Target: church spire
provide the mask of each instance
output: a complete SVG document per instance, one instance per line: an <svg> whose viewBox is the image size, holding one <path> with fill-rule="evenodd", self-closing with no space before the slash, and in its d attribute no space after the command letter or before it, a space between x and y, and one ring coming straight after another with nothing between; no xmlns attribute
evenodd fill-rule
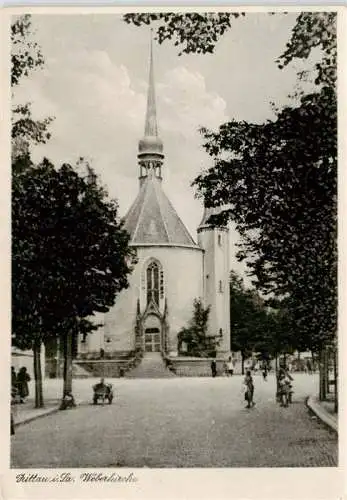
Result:
<svg viewBox="0 0 347 500"><path fill-rule="evenodd" d="M145 123L145 137L150 136L158 136L158 131L156 113L155 83L154 82L153 56L153 49L152 30L151 30L150 53L150 59L149 82L148 86L147 107Z"/></svg>
<svg viewBox="0 0 347 500"><path fill-rule="evenodd" d="M155 85L153 63L153 53L152 30L151 31L150 54L149 83L148 86L147 105L144 136L139 142L138 155L140 171L139 180L140 178L140 186L147 177L156 177L161 180L161 169L164 157L163 152L163 144L158 135L158 131L156 111Z"/></svg>

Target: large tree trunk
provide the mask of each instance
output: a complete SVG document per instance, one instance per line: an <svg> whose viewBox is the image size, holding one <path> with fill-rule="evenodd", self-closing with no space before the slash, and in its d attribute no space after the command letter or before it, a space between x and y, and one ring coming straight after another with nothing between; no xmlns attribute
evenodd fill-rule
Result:
<svg viewBox="0 0 347 500"><path fill-rule="evenodd" d="M326 398L326 368L325 364L326 358L324 349L322 349L319 354L319 399L323 402Z"/></svg>
<svg viewBox="0 0 347 500"><path fill-rule="evenodd" d="M35 389L35 408L41 408L44 406L43 395L42 379L41 362L41 340L35 340L33 345L34 365Z"/></svg>
<svg viewBox="0 0 347 500"><path fill-rule="evenodd" d="M330 376L329 369L330 357L330 353L328 349L326 349L324 350L325 354L324 362L325 372L325 379L324 377L325 383L325 393L326 395L330 393L330 387L329 382Z"/></svg>
<svg viewBox="0 0 347 500"><path fill-rule="evenodd" d="M64 338L64 367L63 398L63 402L66 395L72 395L72 353L73 333L70 328ZM61 408L65 407L62 403Z"/></svg>
<svg viewBox="0 0 347 500"><path fill-rule="evenodd" d="M57 337L56 342L56 377L57 379L61 377L60 360L60 337Z"/></svg>
<svg viewBox="0 0 347 500"><path fill-rule="evenodd" d="M337 350L335 347L334 354L334 383L335 381L334 388L334 410L337 414L338 410L338 355Z"/></svg>

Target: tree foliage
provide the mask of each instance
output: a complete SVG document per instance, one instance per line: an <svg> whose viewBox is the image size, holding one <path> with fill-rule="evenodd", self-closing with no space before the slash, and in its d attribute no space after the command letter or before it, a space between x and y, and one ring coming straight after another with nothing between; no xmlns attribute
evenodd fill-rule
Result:
<svg viewBox="0 0 347 500"><path fill-rule="evenodd" d="M208 336L208 320L210 311L210 307L205 308L201 300L202 299L195 299L193 305L193 314L188 326L181 329L178 334L178 348L181 352L182 343L185 343L187 347L185 354L198 357L207 357L215 354L215 351L218 344L218 339L215 337Z"/></svg>
<svg viewBox="0 0 347 500"><path fill-rule="evenodd" d="M245 288L242 278L232 271L230 274L230 321L231 343L231 349L242 353L243 358L247 357L253 352L259 326L260 310L257 306L254 296L251 291Z"/></svg>
<svg viewBox="0 0 347 500"><path fill-rule="evenodd" d="M307 347L303 344L303 340L299 332L292 327L289 315L284 303L272 300L272 307L263 299L255 289L246 288L242 279L233 270L230 274L230 315L231 349L234 351L240 351L242 356L242 362L252 354L256 353L261 359L266 360L277 357L280 354L292 353L296 350L302 350Z"/></svg>
<svg viewBox="0 0 347 500"><path fill-rule="evenodd" d="M11 85L14 93L15 88L19 85L23 78L27 77L34 71L43 67L44 63L44 58L39 45L34 38L34 32L30 15L26 14L15 18L11 26ZM42 120L35 120L32 115L31 103L25 103L23 104L13 104L12 109L12 127L11 131L12 145L12 156L14 160L20 156L25 156L29 153L30 147L34 144L41 144L50 139L50 133L48 127L52 120L50 117Z"/></svg>
<svg viewBox="0 0 347 500"><path fill-rule="evenodd" d="M281 69L288 64L295 58L302 59L308 58L312 50L318 48L322 51L322 59L315 65L317 72L316 83L326 85L333 87L336 83L337 69L336 23L337 17L336 12L302 12L298 17L295 25L293 29L291 39L287 44L286 49L277 61Z"/></svg>
<svg viewBox="0 0 347 500"><path fill-rule="evenodd" d="M28 13L21 16L15 17L14 21L11 26L11 41L12 45L11 56L11 85L13 86L18 85L23 76L27 76L34 70L43 66L44 64L44 59L39 45L34 38L34 32L32 26L31 17Z"/></svg>
<svg viewBox="0 0 347 500"><path fill-rule="evenodd" d="M227 207L219 217L225 222L228 218L235 221L243 241L239 257L248 259L247 263L250 274L255 278L254 283L262 292L285 300L292 326L306 335L306 347L318 349L335 335L337 318L337 107L333 70L329 66L331 54L335 51L330 23L336 19L333 14L324 16L300 16L286 52L282 57L285 65L294 57L307 57L312 47L319 45L328 49L318 68L317 82L321 83L316 92L302 96L298 107L287 107L278 112L275 120L260 125L233 121L222 125L217 133L202 129L205 140L205 148L213 159L213 166L195 179L195 185L207 204ZM306 42L307 19L311 19L311 44ZM324 22L328 22L327 30L329 34L325 37ZM322 39L317 39L319 32Z"/></svg>
<svg viewBox="0 0 347 500"><path fill-rule="evenodd" d="M124 16L125 22L139 26L145 25L150 26L155 26L155 38L160 44L166 41L173 41L174 45L180 48L179 55L193 53L213 53L219 40L232 26L233 20L247 14L241 12L189 13L182 14L169 12L159 13L131 13ZM313 48L320 48L323 52L323 59L315 65L318 72L317 83L331 84L336 81L336 64L337 58L336 35L336 12L302 12L298 16L290 39L283 54L277 60L278 65L282 68L296 58L308 58ZM277 15L272 11L270 15Z"/></svg>
<svg viewBox="0 0 347 500"><path fill-rule="evenodd" d="M213 53L216 43L227 30L231 28L232 19L245 15L242 13L234 12L194 13L174 13L170 12L162 13L133 13L124 15L124 19L127 23L131 23L136 26L157 24L155 39L161 44L165 41L172 40L175 46L181 47L179 54L199 53L204 54L209 53Z"/></svg>
<svg viewBox="0 0 347 500"><path fill-rule="evenodd" d="M105 191L97 184L95 175L79 176L71 166L66 164L57 169L46 159L35 168L27 157L27 166L19 165L13 180L12 195L12 284L13 344L22 347L29 347L33 338L44 340L51 335L63 336L71 329L84 333L93 329L89 320L96 312L106 312L114 303L116 295L129 284L127 278L131 271L134 255L128 245L129 237L118 218L116 202L108 199Z"/></svg>

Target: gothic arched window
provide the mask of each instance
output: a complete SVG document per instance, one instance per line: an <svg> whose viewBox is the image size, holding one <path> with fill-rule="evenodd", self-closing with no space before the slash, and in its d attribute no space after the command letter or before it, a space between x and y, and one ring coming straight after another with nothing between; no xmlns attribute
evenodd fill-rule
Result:
<svg viewBox="0 0 347 500"><path fill-rule="evenodd" d="M159 306L160 285L160 276L159 267L156 262L151 262L147 268L146 279L147 277L147 304L152 300Z"/></svg>

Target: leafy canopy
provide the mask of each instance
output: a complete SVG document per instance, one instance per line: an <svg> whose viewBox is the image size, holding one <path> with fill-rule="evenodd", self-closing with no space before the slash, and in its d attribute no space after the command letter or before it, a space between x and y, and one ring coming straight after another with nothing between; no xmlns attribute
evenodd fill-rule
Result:
<svg viewBox="0 0 347 500"><path fill-rule="evenodd" d="M44 58L39 45L34 38L34 32L30 15L26 15L15 17L11 27L11 75L12 97L15 98L15 89L19 85L23 78L27 77L34 71L43 67L44 63ZM42 120L35 120L32 115L31 103L17 104L13 102L12 109L12 127L11 131L12 145L12 156L15 160L18 156L24 156L29 154L30 146L34 144L41 144L50 139L51 135L48 129L49 124L53 121L51 117L46 118Z"/></svg>
<svg viewBox="0 0 347 500"><path fill-rule="evenodd" d="M225 12L207 13L167 13L133 13L124 15L125 22L136 26L158 24L155 37L160 44L167 40L173 40L175 46L181 46L180 55L184 53L199 53L204 54L213 52L217 41L231 26L231 22L232 18L237 18L244 15L243 13L229 13Z"/></svg>
<svg viewBox="0 0 347 500"><path fill-rule="evenodd" d="M337 311L337 105L335 83L334 55L336 51L336 42L334 38L336 15L330 13L323 16L306 14L299 17L286 51L282 58L286 65L293 57L307 57L312 47L320 46L326 51L317 67L317 91L301 97L299 105L278 110L276 119L262 124L232 121L221 126L217 132L201 129L205 140L204 147L213 160L213 165L194 180L194 184L207 205L225 207L219 218L223 223L230 219L234 221L242 237L242 243L238 258L246 259L250 275L254 277L254 283L264 294L284 300L291 324L302 336L302 344L313 349L320 349L325 342L330 342L336 331ZM309 33L305 32L308 21L311 27ZM307 37L312 41L306 44Z"/></svg>
<svg viewBox="0 0 347 500"><path fill-rule="evenodd" d="M93 329L87 319L98 312L107 312L114 303L116 295L128 285L128 277L134 262L134 254L128 245L129 237L118 218L116 202L109 199L104 189L98 186L94 172L87 165L87 176L79 176L71 165L65 164L57 169L46 159L35 168L27 158L26 168L19 166L13 180L12 195L12 304L14 344L29 344L32 338L38 336L42 339L50 335L65 335L69 328L79 329L82 334Z"/></svg>
<svg viewBox="0 0 347 500"><path fill-rule="evenodd" d="M193 305L193 314L188 326L181 329L178 334L178 350L181 351L183 341L187 347L187 352L182 353L198 357L207 357L215 354L215 351L218 344L218 339L215 337L208 336L208 321L210 310L209 306L205 308L201 299L195 299Z"/></svg>

